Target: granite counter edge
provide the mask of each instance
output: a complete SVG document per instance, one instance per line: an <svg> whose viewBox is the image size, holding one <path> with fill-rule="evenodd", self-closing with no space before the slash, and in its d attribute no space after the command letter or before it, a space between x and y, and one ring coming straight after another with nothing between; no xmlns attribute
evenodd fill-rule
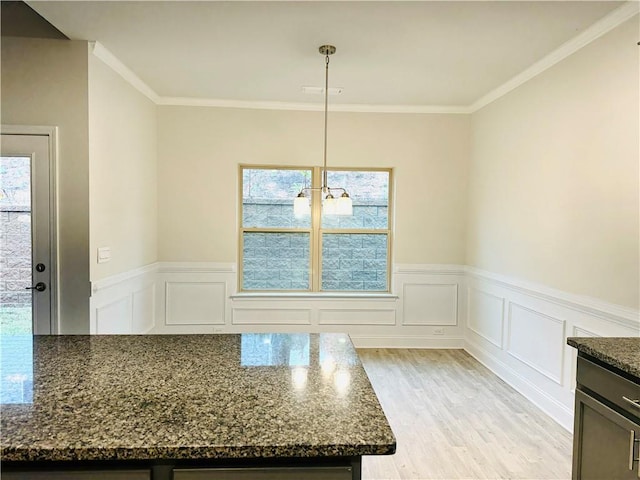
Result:
<svg viewBox="0 0 640 480"><path fill-rule="evenodd" d="M393 455L397 449L395 439L393 443L373 445L324 445L316 447L312 446L258 446L236 447L166 447L132 448L71 448L53 449L0 447L0 458L2 462L53 462L76 461L125 461L148 460L204 460L278 458L320 458L349 457L367 455Z"/></svg>
<svg viewBox="0 0 640 480"><path fill-rule="evenodd" d="M570 346L576 348L581 353L587 354L630 375L640 378L640 370L638 367L631 364L620 359L620 357L615 355L615 352L611 353L607 353L601 348L596 348L581 341L584 337L568 337L566 343ZM586 337L589 339L592 337Z"/></svg>

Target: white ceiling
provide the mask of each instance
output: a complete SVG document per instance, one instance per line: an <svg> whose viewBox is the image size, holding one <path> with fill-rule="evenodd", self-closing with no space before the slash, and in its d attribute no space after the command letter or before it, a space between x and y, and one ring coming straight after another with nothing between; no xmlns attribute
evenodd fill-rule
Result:
<svg viewBox="0 0 640 480"><path fill-rule="evenodd" d="M324 59L318 52L318 46L329 43L338 47L330 62L330 87L344 87L344 93L329 100L331 104L468 106L531 66L620 6L623 2L601 1L467 1L382 1L220 2L204 1L82 2L28 1L29 5L70 38L98 41L161 97L186 97L237 101L322 103L322 96L303 94L301 86L321 86L324 82Z"/></svg>

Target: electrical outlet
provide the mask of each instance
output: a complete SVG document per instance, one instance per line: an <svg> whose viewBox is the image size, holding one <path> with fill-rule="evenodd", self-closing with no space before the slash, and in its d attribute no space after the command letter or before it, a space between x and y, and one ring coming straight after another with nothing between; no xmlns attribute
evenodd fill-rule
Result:
<svg viewBox="0 0 640 480"><path fill-rule="evenodd" d="M445 331L444 328L436 328L433 330L433 334L436 335L444 335Z"/></svg>

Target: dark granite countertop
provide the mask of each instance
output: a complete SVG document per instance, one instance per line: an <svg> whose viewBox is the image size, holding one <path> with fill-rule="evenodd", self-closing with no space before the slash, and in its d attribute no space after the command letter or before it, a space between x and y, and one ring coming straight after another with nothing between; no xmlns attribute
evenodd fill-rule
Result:
<svg viewBox="0 0 640 480"><path fill-rule="evenodd" d="M640 337L569 337L566 342L571 346L576 348L580 352L591 356L626 373L640 379Z"/></svg>
<svg viewBox="0 0 640 480"><path fill-rule="evenodd" d="M327 457L392 454L395 450L395 438L349 337L339 334L239 334L232 335L54 336L2 337L3 376L0 453L3 461L46 461L253 458L270 457Z"/></svg>

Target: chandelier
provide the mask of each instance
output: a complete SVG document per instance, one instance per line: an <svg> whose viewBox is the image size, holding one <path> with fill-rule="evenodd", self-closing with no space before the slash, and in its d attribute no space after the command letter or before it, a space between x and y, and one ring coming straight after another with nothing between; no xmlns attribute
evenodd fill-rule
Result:
<svg viewBox="0 0 640 480"><path fill-rule="evenodd" d="M332 45L323 45L319 47L319 53L325 56L325 77L324 100L324 143L323 164L322 187L303 187L297 196L294 200L294 214L298 216L301 215L310 214L311 210L310 205L310 196L313 190L320 190L323 199L322 208L323 215L353 215L353 205L351 199L345 188L339 187L329 187L327 180L327 129L328 107L328 86L329 60L330 56L336 52L336 47ZM338 192L343 191L337 199L332 192Z"/></svg>

